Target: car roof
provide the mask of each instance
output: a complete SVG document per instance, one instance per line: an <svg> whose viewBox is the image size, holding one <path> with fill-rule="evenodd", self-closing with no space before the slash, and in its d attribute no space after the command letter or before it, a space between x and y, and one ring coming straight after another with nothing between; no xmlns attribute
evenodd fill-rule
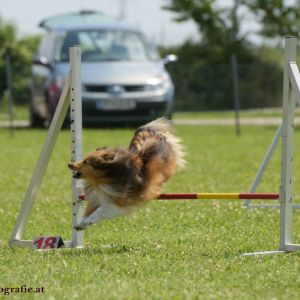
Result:
<svg viewBox="0 0 300 300"><path fill-rule="evenodd" d="M52 31L71 31L75 30L108 29L115 29L128 30L132 31L141 32L141 31L138 27L128 23L122 22L115 18L96 11L88 11L83 11L53 16L43 20L39 23L39 27Z"/></svg>
<svg viewBox="0 0 300 300"><path fill-rule="evenodd" d="M125 23L112 23L106 24L100 23L98 24L92 24L72 25L66 25L55 28L48 29L48 30L53 31L64 32L68 31L87 30L125 30L138 32L142 32L139 28L133 25Z"/></svg>

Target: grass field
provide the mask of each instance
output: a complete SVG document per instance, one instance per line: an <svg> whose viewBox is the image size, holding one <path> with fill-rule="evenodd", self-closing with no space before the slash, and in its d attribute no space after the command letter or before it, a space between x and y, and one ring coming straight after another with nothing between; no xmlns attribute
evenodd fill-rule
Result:
<svg viewBox="0 0 300 300"><path fill-rule="evenodd" d="M23 105L15 105L13 109L13 119L16 120L29 120L29 110L27 106ZM0 121L5 121L10 120L9 110L6 102L2 101L0 101Z"/></svg>
<svg viewBox="0 0 300 300"><path fill-rule="evenodd" d="M154 200L145 208L136 212L132 216L104 222L87 230L84 249L35 252L28 249L8 249L8 240L16 219L26 188L46 134L46 130L17 130L14 138L10 138L8 130L0 129L1 150L0 155L1 168L0 181L1 204L0 209L0 293L0 299L4 298L3 288L19 287L25 283L28 288L44 287L44 293L34 295L42 299L300 299L300 255L296 253L261 257L241 257L241 253L277 249L279 242L279 212L275 209L261 209L251 210L241 208L241 202L220 200L159 202ZM183 139L186 146L188 164L186 169L175 176L165 187L164 192L243 192L248 190L264 154L276 131L275 127L244 127L242 137L236 137L232 127L177 126L177 134ZM70 173L67 168L69 158L70 136L66 130L61 133L29 221L24 237L29 239L41 235L61 235L65 240L70 239L71 228L70 187ZM127 145L134 130L130 129L89 129L84 131L84 153L102 145ZM277 192L280 178L280 147L278 147L259 188L260 192ZM300 157L294 156L294 192L296 200L300 201ZM300 242L300 211L294 211L294 242ZM14 294L14 299L33 299L33 294ZM296 131L295 148L299 149L300 132Z"/></svg>
<svg viewBox="0 0 300 300"><path fill-rule="evenodd" d="M225 111L199 111L191 112L193 111L183 112L174 112L174 119L210 119L217 118L222 119L235 118L235 112L231 110ZM281 108L268 108L264 109L258 109L240 110L240 118L253 118L251 117L265 118L280 117L282 116L282 112ZM14 116L14 120L29 120L29 114L28 107L23 105L16 105L13 110ZM0 121L5 121L9 120L9 116L8 112L7 103L3 102L0 102ZM300 117L300 109L298 106L295 110L295 116Z"/></svg>

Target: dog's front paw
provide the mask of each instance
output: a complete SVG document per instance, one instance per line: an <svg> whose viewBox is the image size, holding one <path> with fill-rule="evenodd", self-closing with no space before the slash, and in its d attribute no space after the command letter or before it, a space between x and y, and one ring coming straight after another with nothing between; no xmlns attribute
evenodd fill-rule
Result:
<svg viewBox="0 0 300 300"><path fill-rule="evenodd" d="M83 221L82 221L78 223L74 226L74 229L78 231L85 230L88 226L88 225L85 221L84 219Z"/></svg>
<svg viewBox="0 0 300 300"><path fill-rule="evenodd" d="M76 224L73 228L78 231L84 230L87 228L85 227L84 227L80 224Z"/></svg>

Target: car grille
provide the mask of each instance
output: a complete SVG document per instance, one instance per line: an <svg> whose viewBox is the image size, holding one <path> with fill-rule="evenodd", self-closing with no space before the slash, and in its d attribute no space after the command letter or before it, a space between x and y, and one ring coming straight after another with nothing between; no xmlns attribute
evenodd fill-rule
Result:
<svg viewBox="0 0 300 300"><path fill-rule="evenodd" d="M135 110L127 111L105 111L97 110L95 107L95 103L91 102L85 102L84 100L82 110L83 110L83 114L87 116L88 117L98 117L105 116L107 117L112 116L110 117L116 116L114 117L121 116L145 116L154 114L155 115L163 115L165 112L166 107L166 103L165 101L159 102L150 102L142 103L144 102L137 103L137 106Z"/></svg>
<svg viewBox="0 0 300 300"><path fill-rule="evenodd" d="M100 92L107 93L112 86L112 85L85 85L85 90L88 92ZM125 91L126 92L140 92L145 90L145 85L120 85Z"/></svg>

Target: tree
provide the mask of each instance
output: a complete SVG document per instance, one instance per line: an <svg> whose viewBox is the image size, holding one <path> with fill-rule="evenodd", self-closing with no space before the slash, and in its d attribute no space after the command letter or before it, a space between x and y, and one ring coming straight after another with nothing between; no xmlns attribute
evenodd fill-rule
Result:
<svg viewBox="0 0 300 300"><path fill-rule="evenodd" d="M6 22L0 17L0 100L3 96L3 94L7 87L6 86L5 55L9 54L11 58L12 64L13 89L14 97L16 103L24 103L28 102L29 96L29 85L30 67L33 55L39 41L40 37L38 36L26 36L21 39L17 39L17 29L14 24Z"/></svg>
<svg viewBox="0 0 300 300"><path fill-rule="evenodd" d="M5 22L4 21L0 16L0 53L1 57L7 50L14 48L16 41L16 28L14 24Z"/></svg>
<svg viewBox="0 0 300 300"><path fill-rule="evenodd" d="M197 25L201 38L200 42L194 42L188 41L178 48L176 52L179 58L178 63L170 71L174 79L177 90L175 105L177 109L229 109L233 107L231 84L231 69L229 63L232 52L237 55L239 63L240 86L241 104L242 108L274 106L280 103L281 91L280 87L281 77L281 69L278 63L265 60L259 55L258 47L252 44L249 38L249 31L245 32L242 25L247 15L261 23L261 31L256 33L262 36L276 38L290 32L296 34L300 31L300 18L297 19L300 10L293 12L295 8L299 7L299 1L293 6L284 0L233 0L231 6L220 7L221 0L170 0L164 8L175 13L175 21L182 22L192 19Z"/></svg>
<svg viewBox="0 0 300 300"><path fill-rule="evenodd" d="M245 41L246 35L241 32L241 26L245 19L246 14L261 24L261 31L256 34L266 37L276 38L291 34L299 37L300 29L300 0L295 0L292 2L289 0L232 0L232 5L226 8L219 8L220 0L169 0L169 5L164 6L164 9L170 10L176 14L175 20L179 22L183 22L187 20L192 20L197 24L202 41L206 41L211 44L218 43L224 46L236 46L241 42Z"/></svg>
<svg viewBox="0 0 300 300"><path fill-rule="evenodd" d="M253 12L256 17L258 22L262 23L262 29L260 33L263 36L272 38L281 37L288 35L293 35L299 38L300 30L300 1L298 0L293 2L285 0L276 0L272 1L264 0L243 0L244 4Z"/></svg>
<svg viewBox="0 0 300 300"><path fill-rule="evenodd" d="M213 44L217 43L222 45L227 46L241 42L245 38L241 35L240 24L238 13L239 9L242 4L240 0L235 0L232 6L228 8L221 8L217 6L218 0L169 0L170 4L163 7L164 9L169 10L176 14L175 20L178 22L183 22L189 20L193 20L197 26L203 42Z"/></svg>
<svg viewBox="0 0 300 300"><path fill-rule="evenodd" d="M15 48L16 40L16 29L14 25L10 23L5 23L0 16L0 99L3 94L3 93L6 89L6 85L5 66L5 55L9 52L14 48Z"/></svg>

